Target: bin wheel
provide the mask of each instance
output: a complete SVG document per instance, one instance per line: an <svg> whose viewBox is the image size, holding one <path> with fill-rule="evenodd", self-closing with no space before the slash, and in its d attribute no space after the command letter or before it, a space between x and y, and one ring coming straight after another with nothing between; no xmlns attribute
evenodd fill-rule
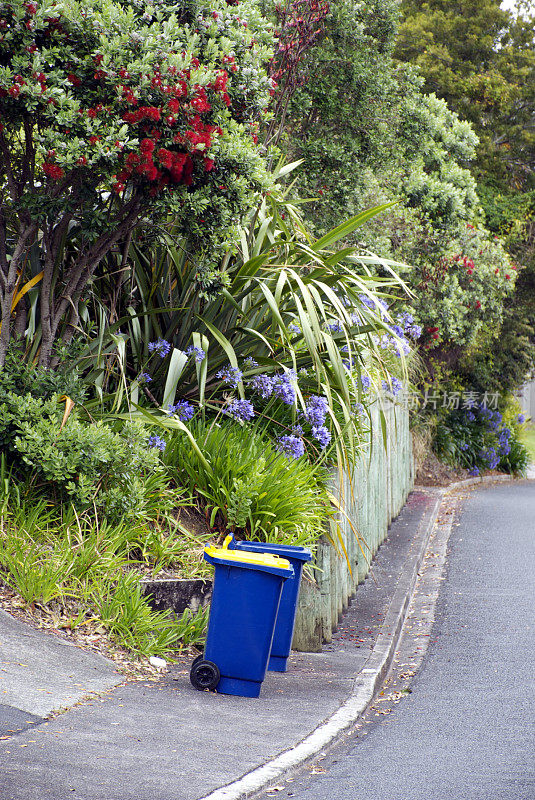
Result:
<svg viewBox="0 0 535 800"><path fill-rule="evenodd" d="M204 659L204 655L202 654L198 654L200 655L196 656L191 665L191 670L197 664Z"/></svg>
<svg viewBox="0 0 535 800"><path fill-rule="evenodd" d="M198 660L194 661L190 671L190 681L195 688L201 691L206 689L211 690L215 689L220 679L220 673L219 669L215 663L210 661L204 660L202 657Z"/></svg>

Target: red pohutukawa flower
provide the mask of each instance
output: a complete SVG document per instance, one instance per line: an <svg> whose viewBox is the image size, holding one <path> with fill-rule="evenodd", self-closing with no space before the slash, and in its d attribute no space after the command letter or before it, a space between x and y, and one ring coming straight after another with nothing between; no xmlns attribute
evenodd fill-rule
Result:
<svg viewBox="0 0 535 800"><path fill-rule="evenodd" d="M63 169L54 163L44 162L43 167L43 172L50 178L54 180L60 180L65 174Z"/></svg>

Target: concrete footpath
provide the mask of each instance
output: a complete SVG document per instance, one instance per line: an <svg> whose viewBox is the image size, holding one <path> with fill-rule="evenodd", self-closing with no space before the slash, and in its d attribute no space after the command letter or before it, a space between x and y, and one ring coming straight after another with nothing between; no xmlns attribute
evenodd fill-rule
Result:
<svg viewBox="0 0 535 800"><path fill-rule="evenodd" d="M440 512L444 489L417 489L412 493L376 557L370 577L360 586L331 643L318 654L292 653L288 673L268 673L258 700L196 691L189 683L190 660L177 661L158 681L124 682L111 662L63 642L54 635L37 632L0 612L0 799L5 800L151 800L231 800L248 797L319 752L355 721L374 695L391 664L431 531ZM54 711L69 708L63 713L46 720ZM481 481L463 481L461 488Z"/></svg>

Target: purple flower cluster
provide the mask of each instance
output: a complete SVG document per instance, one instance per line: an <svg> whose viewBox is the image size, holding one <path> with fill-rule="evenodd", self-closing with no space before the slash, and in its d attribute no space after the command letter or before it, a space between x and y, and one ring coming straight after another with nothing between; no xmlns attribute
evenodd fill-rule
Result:
<svg viewBox="0 0 535 800"><path fill-rule="evenodd" d="M243 363L243 367L247 369L251 369L258 366L258 362L253 358L251 356L247 356L244 360Z"/></svg>
<svg viewBox="0 0 535 800"><path fill-rule="evenodd" d="M154 353L158 355L163 359L170 352L171 346L170 342L164 339L159 338L157 341L148 343L148 349L149 353Z"/></svg>
<svg viewBox="0 0 535 800"><path fill-rule="evenodd" d="M288 330L293 333L296 334L301 334L302 332L299 326L294 323L290 323L288 326Z"/></svg>
<svg viewBox="0 0 535 800"><path fill-rule="evenodd" d="M497 432L502 422L503 418L502 414L498 411L493 412L488 409L484 410L488 413L483 414L483 410L480 412L482 416L488 420L489 428Z"/></svg>
<svg viewBox="0 0 535 800"><path fill-rule="evenodd" d="M383 349L389 349L394 352L396 356L400 358L402 354L407 355L410 353L410 344L404 336L401 330L401 338L399 339L394 336L384 334L380 337L376 337L375 342ZM391 328L398 337L399 333L394 329L399 326L394 326Z"/></svg>
<svg viewBox="0 0 535 800"><path fill-rule="evenodd" d="M338 319L334 321L328 322L326 324L326 328L332 333L341 333L343 332L343 328L341 323Z"/></svg>
<svg viewBox="0 0 535 800"><path fill-rule="evenodd" d="M392 394L393 396L397 396L402 390L403 386L400 380L395 377L390 376L390 382L382 379L382 389Z"/></svg>
<svg viewBox="0 0 535 800"><path fill-rule="evenodd" d="M216 377L223 381L231 388L236 388L242 379L243 375L242 371L228 364L228 365L218 372L216 373Z"/></svg>
<svg viewBox="0 0 535 800"><path fill-rule="evenodd" d="M343 365L345 366L347 370L351 370L352 367L354 362L350 355L348 358L342 360ZM349 354L349 349L348 345L345 345L340 348L341 352L345 354L345 353Z"/></svg>
<svg viewBox="0 0 535 800"><path fill-rule="evenodd" d="M304 454L305 450L303 440L297 436L291 435L285 435L277 438L276 448L278 451L283 453L289 458L299 459Z"/></svg>
<svg viewBox="0 0 535 800"><path fill-rule="evenodd" d="M372 384L371 379L368 375L365 374L361 374L360 378L362 390L364 392L368 392Z"/></svg>
<svg viewBox="0 0 535 800"><path fill-rule="evenodd" d="M511 430L505 427L499 432L498 437L499 449L498 451L501 456L505 456L509 454L511 450L510 440L511 434Z"/></svg>
<svg viewBox="0 0 535 800"><path fill-rule="evenodd" d="M272 380L273 393L287 405L294 405L296 398L296 393L291 381L296 379L296 375L292 370L286 373L275 375Z"/></svg>
<svg viewBox="0 0 535 800"><path fill-rule="evenodd" d="M496 469L500 461L500 456L496 452L494 447L490 446L479 452L480 458L487 463L489 469Z"/></svg>
<svg viewBox="0 0 535 800"><path fill-rule="evenodd" d="M303 418L308 422L311 428L313 438L317 441L323 450L331 442L331 434L325 424L329 408L327 399L323 396L311 395L305 403L305 410L302 414Z"/></svg>
<svg viewBox="0 0 535 800"><path fill-rule="evenodd" d="M326 426L312 426L312 434L314 438L319 444L322 450L327 447L331 440L331 434Z"/></svg>
<svg viewBox="0 0 535 800"><path fill-rule="evenodd" d="M169 413L177 415L179 419L183 422L191 420L195 413L194 408L191 404L184 400L179 400L175 405L169 404L168 409Z"/></svg>
<svg viewBox="0 0 535 800"><path fill-rule="evenodd" d="M388 303L384 300L378 300L377 303L366 295L364 294L360 294L359 299L362 305L363 306L368 308L373 311L377 312L381 318L385 318L385 312L389 309Z"/></svg>
<svg viewBox="0 0 535 800"><path fill-rule="evenodd" d="M364 415L365 411L364 405L362 403L358 402L354 405L353 409L353 413L360 417Z"/></svg>
<svg viewBox="0 0 535 800"><path fill-rule="evenodd" d="M253 405L248 400L233 400L223 409L223 413L239 421L248 421L253 418L255 413Z"/></svg>
<svg viewBox="0 0 535 800"><path fill-rule="evenodd" d="M148 447L152 448L156 448L162 451L166 448L166 444L165 440L157 435L151 435L147 442Z"/></svg>
<svg viewBox="0 0 535 800"><path fill-rule="evenodd" d="M312 426L320 427L324 425L328 411L328 400L322 396L311 395L305 403L305 411L303 415L307 422Z"/></svg>
<svg viewBox="0 0 535 800"><path fill-rule="evenodd" d="M480 404L464 411L464 421L475 424L475 429L482 428L484 432L486 443L482 449L473 454L474 458L481 466L491 469L495 469L499 466L501 459L511 453L511 444L510 440L513 434L510 428L504 425L502 412L494 410L481 403ZM460 445L460 449L465 450L469 449L469 444ZM477 433L478 438L481 433Z"/></svg>
<svg viewBox="0 0 535 800"><path fill-rule="evenodd" d="M273 393L273 379L268 375L263 373L255 376L248 381L248 385L253 393L257 394L264 400L269 398Z"/></svg>
<svg viewBox="0 0 535 800"><path fill-rule="evenodd" d="M404 331L404 335L416 340L422 335L422 327L416 324L411 314L407 313L402 313L397 317L397 321Z"/></svg>
<svg viewBox="0 0 535 800"><path fill-rule="evenodd" d="M148 383L152 381L152 378L150 374L146 372L141 372L139 376L139 381L144 383Z"/></svg>
<svg viewBox="0 0 535 800"><path fill-rule="evenodd" d="M480 471L478 467L476 466L475 466L468 470L468 474L474 477L478 476L480 475Z"/></svg>
<svg viewBox="0 0 535 800"><path fill-rule="evenodd" d="M185 351L185 353L188 357L193 356L195 357L195 362L200 363L205 359L206 355L205 351L201 348L191 345Z"/></svg>

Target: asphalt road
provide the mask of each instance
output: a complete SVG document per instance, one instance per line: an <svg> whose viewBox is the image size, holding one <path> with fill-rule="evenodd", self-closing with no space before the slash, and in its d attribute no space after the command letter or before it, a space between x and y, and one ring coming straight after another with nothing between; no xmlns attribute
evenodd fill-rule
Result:
<svg viewBox="0 0 535 800"><path fill-rule="evenodd" d="M433 636L421 669L411 683L411 693L395 705L391 713L372 722L367 729L333 750L327 757L262 797L291 797L295 800L535 800L535 483L524 482L478 489L469 497L450 538L445 577L438 600Z"/></svg>

